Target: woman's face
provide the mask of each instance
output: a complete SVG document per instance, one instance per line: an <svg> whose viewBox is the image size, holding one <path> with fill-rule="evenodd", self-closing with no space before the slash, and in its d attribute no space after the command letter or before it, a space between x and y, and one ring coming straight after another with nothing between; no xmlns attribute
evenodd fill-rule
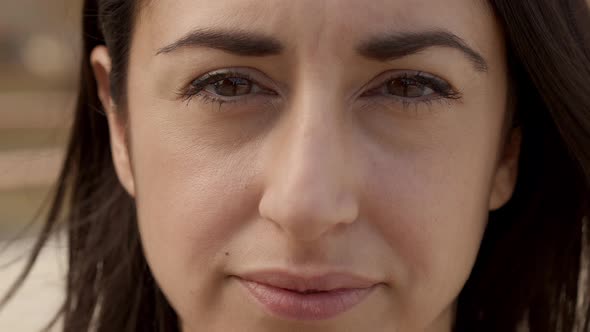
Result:
<svg viewBox="0 0 590 332"><path fill-rule="evenodd" d="M501 28L484 2L468 0L324 0L219 0L215 1L163 0L149 2L140 9L131 47L128 77L127 120L119 115L108 94L109 59L105 48L96 48L92 58L100 85L101 96L109 115L114 160L121 183L136 198L140 233L147 259L156 280L179 316L184 331L451 331L455 301L471 271L487 221L488 212L505 204L512 192L516 169L517 146L504 144L507 79Z"/></svg>

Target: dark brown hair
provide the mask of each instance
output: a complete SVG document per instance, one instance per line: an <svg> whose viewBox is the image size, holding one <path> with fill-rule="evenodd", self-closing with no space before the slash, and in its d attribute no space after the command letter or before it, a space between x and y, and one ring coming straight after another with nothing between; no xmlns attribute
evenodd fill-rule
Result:
<svg viewBox="0 0 590 332"><path fill-rule="evenodd" d="M524 321L532 332L590 331L588 281L581 278L588 270L590 235L590 53L590 14L585 0L490 0L490 4L504 28L508 52L509 74L517 112L516 125L520 126L523 136L517 185L512 199L500 210L492 212L476 263L469 280L459 296L455 332L492 331L513 332ZM68 148L49 214L25 269L0 305L6 303L24 281L51 233L63 223L67 229L69 250L66 298L57 316L64 320L64 331L179 331L177 317L153 279L143 253L137 225L134 202L119 183L112 163L107 121L97 95L96 82L89 63L90 52L98 45L107 45L113 62L111 85L113 98L123 111L126 103L128 54L136 15L144 1L122 0L85 0L83 17L83 52L78 102Z"/></svg>

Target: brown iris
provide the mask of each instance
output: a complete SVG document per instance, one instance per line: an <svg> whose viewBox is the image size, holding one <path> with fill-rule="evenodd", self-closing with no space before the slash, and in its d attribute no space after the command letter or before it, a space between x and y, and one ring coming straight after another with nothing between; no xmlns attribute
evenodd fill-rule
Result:
<svg viewBox="0 0 590 332"><path fill-rule="evenodd" d="M228 97L234 97L239 96L246 95L251 93L253 87L252 83L248 80L241 78L226 78L213 83L215 93L221 96Z"/></svg>
<svg viewBox="0 0 590 332"><path fill-rule="evenodd" d="M415 98L424 96L428 94L429 88L419 83L414 80L407 78L398 78L391 81L387 84L387 90L390 94L401 97L410 98Z"/></svg>

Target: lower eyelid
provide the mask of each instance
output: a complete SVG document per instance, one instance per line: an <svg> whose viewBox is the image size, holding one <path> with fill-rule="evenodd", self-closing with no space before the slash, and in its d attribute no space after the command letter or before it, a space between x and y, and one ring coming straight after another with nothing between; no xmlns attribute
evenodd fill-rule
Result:
<svg viewBox="0 0 590 332"><path fill-rule="evenodd" d="M436 100L430 100L418 102L406 101L401 100L395 101L386 101L382 102L377 105L373 104L374 105L367 104L362 106L364 112L375 112L387 114L389 116L411 119L427 119L438 114L443 114L451 111L452 105L440 99Z"/></svg>
<svg viewBox="0 0 590 332"><path fill-rule="evenodd" d="M267 90L261 90L261 92L258 92L239 96L229 97L217 95L213 93L204 90L196 94L198 96L209 99L211 101L217 101L223 103L236 103L248 101L252 101L252 99L261 98L276 97L280 96L276 92L271 94L264 92Z"/></svg>
<svg viewBox="0 0 590 332"><path fill-rule="evenodd" d="M387 96L385 95L377 95L365 97L362 98L371 99L376 99L381 100L386 102L390 101L395 103L396 102L403 102L414 103L418 104L424 102L429 102L444 98L443 96L436 94L432 95L412 98L413 97L402 97L394 95Z"/></svg>
<svg viewBox="0 0 590 332"><path fill-rule="evenodd" d="M461 98L449 98L436 93L430 96L414 98L406 98L393 95L389 96L377 95L363 97L359 99L361 109L368 110L375 108L391 108L392 112L398 112L393 110L400 108L405 112L407 107L415 107L417 112L421 110L429 112L433 112L437 109L445 108L461 102Z"/></svg>

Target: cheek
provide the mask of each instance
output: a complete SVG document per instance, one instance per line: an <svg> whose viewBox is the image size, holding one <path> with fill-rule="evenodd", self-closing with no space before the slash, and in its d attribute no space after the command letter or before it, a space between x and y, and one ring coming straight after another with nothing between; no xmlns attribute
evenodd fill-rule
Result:
<svg viewBox="0 0 590 332"><path fill-rule="evenodd" d="M219 272L231 239L240 229L256 209L257 195L252 192L250 171L255 165L251 163L254 152L243 150L232 153L225 149L212 148L207 142L197 140L189 132L176 127L183 135L173 134L172 126L164 124L144 124L138 122L133 128L133 140L142 143L134 145L133 158L137 188L137 204L139 227L146 257L155 277L173 305L181 311L190 310L189 316L197 312L205 313L214 307L209 305L215 302L216 296L213 285L221 280Z"/></svg>
<svg viewBox="0 0 590 332"><path fill-rule="evenodd" d="M440 308L448 307L460 291L469 275L474 262L487 221L487 205L495 163L497 135L489 127L477 136L470 132L478 129L454 128L448 132L435 134L432 142L424 142L428 149L420 148L400 153L401 149L372 151L364 168L371 170L372 176L367 184L366 201L367 219L373 222L403 268L396 292L404 302L398 310L406 317L415 317L414 321L420 321L419 317L434 317L440 313Z"/></svg>

